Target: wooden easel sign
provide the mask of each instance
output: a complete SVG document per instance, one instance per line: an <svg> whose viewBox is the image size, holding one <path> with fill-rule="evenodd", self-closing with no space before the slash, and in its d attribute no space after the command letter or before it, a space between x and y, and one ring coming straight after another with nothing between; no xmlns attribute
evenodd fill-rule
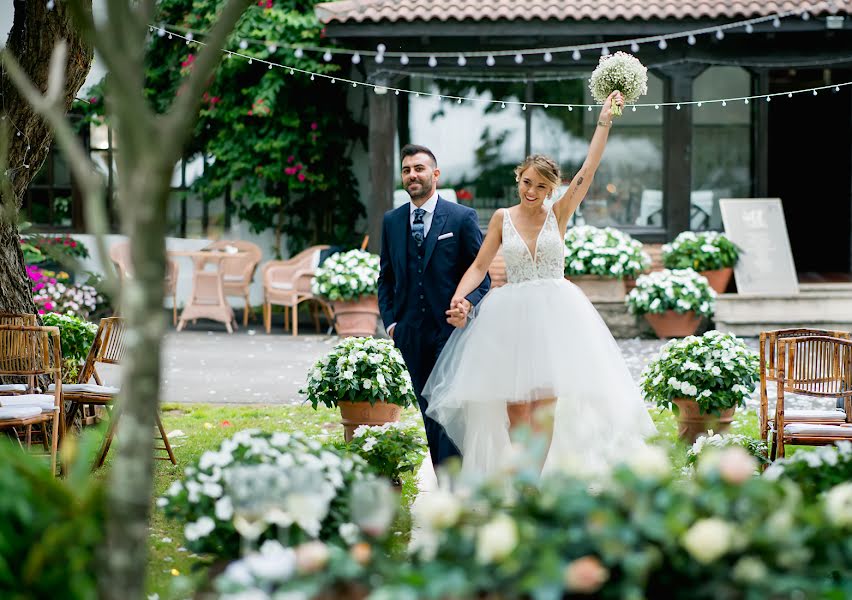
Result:
<svg viewBox="0 0 852 600"><path fill-rule="evenodd" d="M798 281L788 236L782 204L780 198L735 198L731 199L720 199L719 204L726 235L743 250L734 271L738 293L757 295L794 295L799 293Z"/></svg>

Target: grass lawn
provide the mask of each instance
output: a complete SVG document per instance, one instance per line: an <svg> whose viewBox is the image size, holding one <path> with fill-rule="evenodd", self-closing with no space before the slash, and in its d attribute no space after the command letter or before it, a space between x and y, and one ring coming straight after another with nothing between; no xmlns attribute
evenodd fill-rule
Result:
<svg viewBox="0 0 852 600"><path fill-rule="evenodd" d="M339 439L342 435L338 411L324 408L315 410L309 406L253 406L181 405L163 406L163 422L168 433L180 431L185 435L173 435L171 440L178 463L177 467L166 461L155 461L154 499L163 494L172 482L182 477L183 469L196 461L204 451L216 448L225 439L241 429L255 428L267 431L302 431L321 440ZM183 537L181 525L164 518L157 508L153 506L149 547L148 594L157 594L161 600L190 597L196 581L204 581L209 559L191 553L182 547ZM402 500L403 508L394 525L399 541L397 549L401 555L408 542L411 524L408 508L417 491L413 475L409 475L403 480ZM673 414L653 409L652 414L659 431L657 442L677 446L676 423ZM737 413L731 432L757 437L757 416L753 411ZM403 412L403 419L420 422L419 412L412 408ZM675 453L676 470L683 465L686 449L681 446L680 451Z"/></svg>

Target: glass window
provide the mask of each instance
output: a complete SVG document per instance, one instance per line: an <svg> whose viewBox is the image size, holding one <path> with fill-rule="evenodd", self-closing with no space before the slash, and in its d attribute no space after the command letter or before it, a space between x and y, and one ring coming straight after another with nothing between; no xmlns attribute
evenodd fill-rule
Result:
<svg viewBox="0 0 852 600"><path fill-rule="evenodd" d="M513 169L524 157L526 138L525 113L518 104L506 104L504 109L500 103L489 103L492 98L517 100L524 97L524 84L504 85L496 92L483 87L476 91L466 90L462 95L482 100L482 102L465 102L461 104L451 100L440 100L433 96L410 96L410 138L412 143L429 147L435 153L441 172L439 186L443 197L455 195L455 200L473 207L478 213L481 225L485 227L496 208L507 207L517 202ZM394 202L397 206L409 199L401 186L400 175L397 171ZM413 88L438 93L438 88L430 81L423 79L413 79Z"/></svg>
<svg viewBox="0 0 852 600"><path fill-rule="evenodd" d="M727 103L724 107L719 103L706 104L693 109L693 140L691 210L690 225L692 230L722 230L721 215L719 209L719 198L746 197L751 196L751 105L740 101ZM694 82L694 98L698 100L749 96L751 89L750 73L739 67L711 67L704 71Z"/></svg>
<svg viewBox="0 0 852 600"><path fill-rule="evenodd" d="M56 148L52 147L39 171L26 190L23 208L23 213L26 219L37 229L68 228L72 227L72 189L69 169L64 157Z"/></svg>

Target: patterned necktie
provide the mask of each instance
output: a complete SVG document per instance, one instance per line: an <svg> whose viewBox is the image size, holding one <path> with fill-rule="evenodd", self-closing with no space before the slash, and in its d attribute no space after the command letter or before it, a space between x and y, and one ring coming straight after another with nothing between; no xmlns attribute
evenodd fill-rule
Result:
<svg viewBox="0 0 852 600"><path fill-rule="evenodd" d="M424 216L427 212L421 208L417 208L413 211L414 219L411 229L414 240L418 247L422 245L424 238Z"/></svg>

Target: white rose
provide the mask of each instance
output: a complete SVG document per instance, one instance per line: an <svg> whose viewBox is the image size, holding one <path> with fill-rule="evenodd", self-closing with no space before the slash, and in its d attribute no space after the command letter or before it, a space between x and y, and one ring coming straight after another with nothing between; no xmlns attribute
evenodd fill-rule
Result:
<svg viewBox="0 0 852 600"><path fill-rule="evenodd" d="M461 512L461 504L455 496L441 489L420 495L411 507L411 511L417 523L429 529L441 529L453 526L457 521Z"/></svg>
<svg viewBox="0 0 852 600"><path fill-rule="evenodd" d="M661 479L667 477L671 472L671 464L668 455L665 450L658 446L649 446L643 447L637 451L630 453L627 464L633 472L643 478L656 479Z"/></svg>
<svg viewBox="0 0 852 600"><path fill-rule="evenodd" d="M684 548L699 562L703 564L709 564L722 556L730 549L733 536L733 529L730 524L719 518L707 518L696 521L682 537L681 542Z"/></svg>
<svg viewBox="0 0 852 600"><path fill-rule="evenodd" d="M486 564L501 560L510 554L518 544L518 532L516 523L510 516L503 514L497 514L492 520L481 527L477 533L476 556L478 562Z"/></svg>
<svg viewBox="0 0 852 600"><path fill-rule="evenodd" d="M852 527L852 482L846 482L832 488L826 493L825 500L825 511L831 522L840 527Z"/></svg>

